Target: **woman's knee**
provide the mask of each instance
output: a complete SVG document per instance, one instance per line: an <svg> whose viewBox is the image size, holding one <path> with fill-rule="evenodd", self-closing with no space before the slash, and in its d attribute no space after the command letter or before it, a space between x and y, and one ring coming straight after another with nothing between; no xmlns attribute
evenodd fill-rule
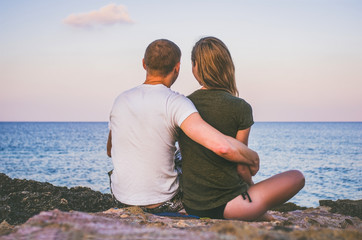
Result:
<svg viewBox="0 0 362 240"><path fill-rule="evenodd" d="M293 178L295 182L296 186L298 186L299 189L302 189L304 187L305 183L305 178L303 174L303 173L298 170L291 170L289 171L293 174Z"/></svg>

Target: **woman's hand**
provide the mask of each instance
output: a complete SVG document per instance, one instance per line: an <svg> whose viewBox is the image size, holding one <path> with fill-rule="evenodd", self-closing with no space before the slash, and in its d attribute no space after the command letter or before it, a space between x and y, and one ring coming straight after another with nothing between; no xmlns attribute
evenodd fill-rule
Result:
<svg viewBox="0 0 362 240"><path fill-rule="evenodd" d="M251 172L249 168L249 166L242 164L238 164L237 167L237 171L240 177L250 186L254 184L252 180L252 176Z"/></svg>

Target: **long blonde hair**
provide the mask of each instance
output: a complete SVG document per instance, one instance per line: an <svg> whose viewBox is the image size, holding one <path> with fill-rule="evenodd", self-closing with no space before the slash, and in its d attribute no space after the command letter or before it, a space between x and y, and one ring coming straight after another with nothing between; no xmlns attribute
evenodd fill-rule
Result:
<svg viewBox="0 0 362 240"><path fill-rule="evenodd" d="M226 91L235 96L239 94L236 86L235 77L235 69L231 55L228 49L224 43L220 40L214 37L205 37L196 42L192 50L191 58L193 66L197 65L198 74L200 78L201 83L205 88L210 89L221 89Z"/></svg>

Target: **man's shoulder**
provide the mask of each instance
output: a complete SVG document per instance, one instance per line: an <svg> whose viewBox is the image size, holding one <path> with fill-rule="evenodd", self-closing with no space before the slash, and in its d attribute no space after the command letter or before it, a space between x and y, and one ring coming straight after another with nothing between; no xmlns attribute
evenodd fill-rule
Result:
<svg viewBox="0 0 362 240"><path fill-rule="evenodd" d="M172 90L169 88L161 84L157 85L151 85L143 84L124 91L117 96L115 102L121 102L125 100L128 102L140 101L163 102L167 104L179 104L182 102L186 102L191 101L187 97L182 94Z"/></svg>
<svg viewBox="0 0 362 240"><path fill-rule="evenodd" d="M119 94L116 98L116 100L120 100L118 99L133 97L139 94L140 94L145 91L143 85L140 85L136 86L132 88L125 90Z"/></svg>
<svg viewBox="0 0 362 240"><path fill-rule="evenodd" d="M165 86L161 84L154 85L146 84L142 84L127 90L121 93L120 95L124 95L133 94L139 92L147 93L152 93L163 94L161 93L168 94L178 95L180 94L176 92Z"/></svg>
<svg viewBox="0 0 362 240"><path fill-rule="evenodd" d="M140 87L138 86L128 89L125 90L119 93L117 97L118 97L129 94L131 92L138 91L136 90Z"/></svg>

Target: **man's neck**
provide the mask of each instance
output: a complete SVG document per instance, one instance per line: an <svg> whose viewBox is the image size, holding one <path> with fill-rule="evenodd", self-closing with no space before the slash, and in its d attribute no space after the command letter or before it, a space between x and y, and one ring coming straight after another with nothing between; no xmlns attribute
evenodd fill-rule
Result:
<svg viewBox="0 0 362 240"><path fill-rule="evenodd" d="M154 76L147 74L146 79L144 83L145 84L153 85L162 84L167 87L169 87L171 86L170 82L168 78L168 76L164 77L160 76Z"/></svg>

